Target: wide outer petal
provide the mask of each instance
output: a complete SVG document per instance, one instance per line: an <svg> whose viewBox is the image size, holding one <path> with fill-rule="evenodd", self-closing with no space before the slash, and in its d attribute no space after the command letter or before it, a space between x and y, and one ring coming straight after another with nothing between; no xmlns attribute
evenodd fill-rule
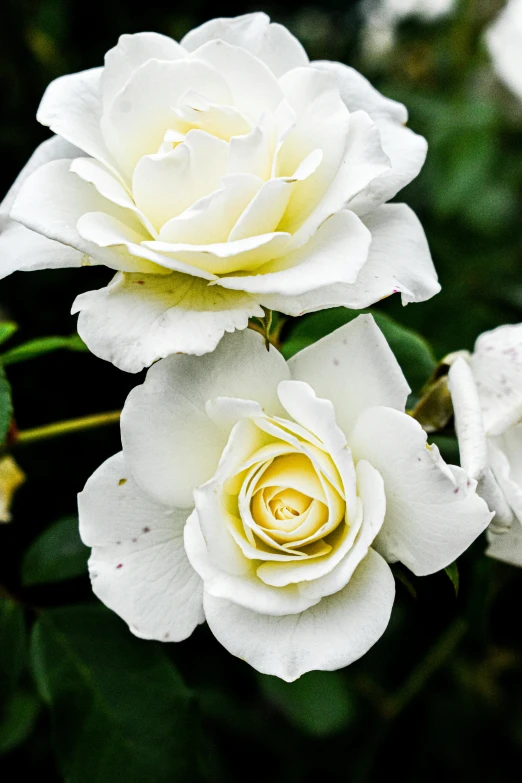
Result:
<svg viewBox="0 0 522 783"><path fill-rule="evenodd" d="M178 59L186 55L186 51L170 37L152 32L144 32L131 35L127 34L121 35L116 46L107 52L104 59L105 63L101 78L101 90L103 103L106 107L124 86L134 71L150 59L155 59L168 61Z"/></svg>
<svg viewBox="0 0 522 783"><path fill-rule="evenodd" d="M448 377L448 386L452 400L459 447L461 465L471 478L479 480L485 472L489 466L488 450L478 392L469 363L465 358L457 358L450 367Z"/></svg>
<svg viewBox="0 0 522 783"><path fill-rule="evenodd" d="M72 313L80 312L78 323L79 334L94 354L109 361L126 372L137 372L159 359L174 353L187 353L199 356L214 350L224 333L246 328L251 316L263 317L263 310L251 297L241 292L230 292L218 286L210 286L202 279L174 272L169 275L118 274L107 287L82 294L74 301Z"/></svg>
<svg viewBox="0 0 522 783"><path fill-rule="evenodd" d="M134 231L143 232L144 228L133 212L118 206L99 194L94 186L84 181L78 176L70 171L70 160L54 160L45 164L32 173L23 184L11 210L11 217L30 229L78 250L111 268L132 271L153 272L157 270L157 265L146 260L133 256L123 248L103 248L82 238L77 229L77 222L87 212L103 212L119 220Z"/></svg>
<svg viewBox="0 0 522 783"><path fill-rule="evenodd" d="M522 567L522 525L516 520L508 531L496 532L490 527L487 533L488 547L486 550L486 555L514 566Z"/></svg>
<svg viewBox="0 0 522 783"><path fill-rule="evenodd" d="M342 98L350 112L361 110L365 111L374 121L385 120L392 120L401 125L407 122L408 116L406 107L402 104L386 97L376 90L366 78L352 67L337 62L327 61L314 61L310 64L315 68L333 73L336 77Z"/></svg>
<svg viewBox="0 0 522 783"><path fill-rule="evenodd" d="M323 599L316 605L297 615L269 616L253 612L231 602L204 594L205 615L212 633L229 652L245 661L262 673L274 675L291 682L310 670L335 670L348 665L359 658L375 644L388 625L395 593L394 580L388 565L375 551L370 550L344 589L333 595Z"/></svg>
<svg viewBox="0 0 522 783"><path fill-rule="evenodd" d="M460 556L487 526L493 516L484 501L475 492L476 482L468 478L462 469L446 465L441 458L435 446L426 447L426 434L418 423L407 415L388 408L374 408L365 410L358 419L349 440L355 459L367 459L382 475L386 496L386 518L374 546L389 562L400 561L417 575L421 576L433 573L447 566Z"/></svg>
<svg viewBox="0 0 522 783"><path fill-rule="evenodd" d="M90 260L85 254L70 247L50 239L26 228L0 213L0 280L16 271L32 271L49 268L79 267L83 265L90 265Z"/></svg>
<svg viewBox="0 0 522 783"><path fill-rule="evenodd" d="M277 396L277 384L289 376L286 362L276 349L265 350L262 337L251 330L226 336L213 352L203 357L173 356L151 367L144 384L135 388L128 397L122 415L122 438L127 460L137 481L143 489L158 500L170 505L189 507L193 504L193 490L213 477L229 434L212 422L206 412L206 402L219 397L238 397L259 402L268 411L278 413L280 408Z"/></svg>
<svg viewBox="0 0 522 783"><path fill-rule="evenodd" d="M313 237L302 247L270 262L258 270L258 274L224 277L220 279L219 284L228 289L248 292L256 295L275 294L285 296L298 295L315 289L326 282L338 284L355 280L368 255L371 239L371 234L358 217L349 211L342 211L331 217L323 223Z"/></svg>
<svg viewBox="0 0 522 783"><path fill-rule="evenodd" d="M26 179L39 167L52 160L73 158L82 152L58 136L54 136L38 146L14 182L0 205L0 280L16 271L30 271L46 268L79 267L83 263L89 263L82 252L57 242L28 229L10 218L9 213L17 195Z"/></svg>
<svg viewBox="0 0 522 783"><path fill-rule="evenodd" d="M473 374L477 387L484 420L484 427L488 435L500 435L522 418L522 324L507 324L482 334L477 340L470 361Z"/></svg>
<svg viewBox="0 0 522 783"><path fill-rule="evenodd" d="M84 542L92 548L89 569L94 593L109 607L126 621L135 635L148 639L180 641L190 636L195 627L203 621L201 581L186 558L183 540L183 530L188 512L175 508L168 508L155 502L138 488L120 452L103 463L91 477L79 497L80 532Z"/></svg>
<svg viewBox="0 0 522 783"><path fill-rule="evenodd" d="M37 147L19 174L4 198L0 205L0 214L9 213L17 195L26 179L38 168L51 160L74 159L82 154L81 150L63 139L59 136L52 136Z"/></svg>
<svg viewBox="0 0 522 783"><path fill-rule="evenodd" d="M181 45L187 50L193 52L208 41L221 40L246 49L266 64L278 78L291 69L307 65L308 58L300 42L284 27L276 23L270 23L269 17L263 13L253 13L231 18L220 18L211 20L189 32L181 41Z"/></svg>
<svg viewBox="0 0 522 783"><path fill-rule="evenodd" d="M406 204L385 204L364 218L364 223L371 232L372 238L367 260L354 283L325 286L301 295L290 297L264 294L258 299L263 306L295 316L331 307L344 306L353 309L363 309L392 294L400 292L404 303L426 301L439 292L440 288L422 225L411 209Z"/></svg>
<svg viewBox="0 0 522 783"><path fill-rule="evenodd" d="M331 400L334 405L337 423L348 437L359 414L367 408L384 405L404 412L407 397L410 390L398 363L372 316L362 315L296 354L288 363L293 379L304 381L312 387L318 396Z"/></svg>
<svg viewBox="0 0 522 783"><path fill-rule="evenodd" d="M37 120L65 139L93 157L104 163L115 172L114 162L103 138L100 125L102 106L100 82L103 68L95 68L81 72L62 76L54 80L46 89L37 113Z"/></svg>
<svg viewBox="0 0 522 783"><path fill-rule="evenodd" d="M425 139L408 128L390 121L383 121L378 124L382 147L391 164L388 170L378 176L365 188L349 202L349 207L359 215L367 215L393 197L404 187L417 177L421 170L426 158L428 146Z"/></svg>

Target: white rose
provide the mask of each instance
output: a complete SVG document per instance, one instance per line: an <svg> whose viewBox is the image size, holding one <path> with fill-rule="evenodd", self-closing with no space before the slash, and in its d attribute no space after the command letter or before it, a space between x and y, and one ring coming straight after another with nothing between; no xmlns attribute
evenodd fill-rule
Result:
<svg viewBox="0 0 522 783"><path fill-rule="evenodd" d="M405 204L384 204L417 175L426 155L426 141L403 126L408 116L405 107L380 95L360 74L345 65L329 62L310 63L301 45L284 27L271 23L264 14L214 20L189 33L180 43L153 33L123 36L106 56L104 67L58 78L46 91L36 117L57 134L38 149L0 207L0 255L4 276L17 269L103 264L119 272L106 288L79 296L74 305L80 334L93 352L132 373L176 351L199 355L213 350L225 332L246 328L250 316L263 316L263 307L293 315L337 305L360 309L399 290L405 302L426 300L440 290L424 234L415 214Z"/></svg>
<svg viewBox="0 0 522 783"><path fill-rule="evenodd" d="M132 390L122 414L123 451L105 462L90 479L79 497L80 529L84 542L92 548L89 570L97 597L125 619L134 633L143 638L180 641L205 619L217 639L231 652L259 670L290 681L313 669L335 670L361 657L378 639L387 627L394 598L394 580L388 562L400 561L418 575L430 574L452 563L488 525L492 515L461 468L446 465L417 422L404 412L409 387L383 336L370 316L362 316L286 361L276 349L266 350L261 336L251 330L225 337L215 352L204 357L172 356L152 366L143 385Z"/></svg>
<svg viewBox="0 0 522 783"><path fill-rule="evenodd" d="M500 80L522 100L522 0L508 0L507 4L501 11L486 32L486 41L495 71Z"/></svg>
<svg viewBox="0 0 522 783"><path fill-rule="evenodd" d="M486 553L493 557L522 567L522 324L502 326L481 335L476 342L473 354L459 355L449 368L449 388L452 396L462 467L478 482L477 491L485 499L495 516L488 532L489 547Z"/></svg>
<svg viewBox="0 0 522 783"><path fill-rule="evenodd" d="M453 12L455 5L455 0L363 0L362 11L365 21L362 30L362 45L365 57L377 60L387 55L389 51L393 49L396 41L396 30L401 21L408 18L416 18L423 22L428 23L435 21Z"/></svg>

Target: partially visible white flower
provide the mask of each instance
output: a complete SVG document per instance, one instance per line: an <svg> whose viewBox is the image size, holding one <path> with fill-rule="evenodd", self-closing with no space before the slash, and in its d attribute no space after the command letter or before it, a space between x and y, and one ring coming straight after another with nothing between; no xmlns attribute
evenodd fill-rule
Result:
<svg viewBox="0 0 522 783"><path fill-rule="evenodd" d="M379 59L388 53L395 45L397 25L404 19L412 17L427 23L448 15L452 12L455 6L455 0L365 0L362 9L365 19L362 35L363 40L362 44L365 56L369 59Z"/></svg>
<svg viewBox="0 0 522 783"><path fill-rule="evenodd" d="M487 555L522 567L522 324L501 326L478 337L473 354L456 354L449 371L449 387L452 397L462 466L478 483L477 491L484 498L495 515L488 533L489 546Z"/></svg>
<svg viewBox="0 0 522 783"><path fill-rule="evenodd" d="M74 304L80 335L94 353L133 373L174 352L200 355L213 350L225 332L246 328L250 316L263 316L263 307L294 315L338 305L361 309L394 292L401 292L404 303L428 299L440 290L422 226L405 204L385 204L418 174L426 156L426 141L406 128L406 107L382 96L357 71L336 62L310 62L298 41L281 25L271 24L264 13L214 20L189 33L180 43L153 33L121 36L117 46L106 54L104 67L62 77L48 87L36 117L57 134L37 150L0 207L0 278L16 270L102 264L118 272L108 287L80 295Z"/></svg>
<svg viewBox="0 0 522 783"><path fill-rule="evenodd" d="M24 473L15 461L13 457L6 455L0 459L0 523L11 522L11 507L14 495L17 489L25 482L26 478Z"/></svg>
<svg viewBox="0 0 522 783"><path fill-rule="evenodd" d="M509 0L486 32L486 41L495 71L500 80L522 100L522 0Z"/></svg>
<svg viewBox="0 0 522 783"><path fill-rule="evenodd" d="M94 591L101 600L125 619L134 633L143 638L177 641L184 639L205 619L217 639L231 652L261 671L291 681L312 669L333 670L347 665L366 653L387 627L394 598L394 580L388 564L399 560L418 575L431 574L453 562L487 526L492 516L462 468L446 465L417 422L404 412L409 388L393 355L371 316L362 316L286 361L276 349L266 350L262 338L251 330L225 337L215 352L204 357L172 356L152 366L143 385L133 389L122 412L122 452L105 462L90 479L79 497L80 533L92 551L89 566Z"/></svg>

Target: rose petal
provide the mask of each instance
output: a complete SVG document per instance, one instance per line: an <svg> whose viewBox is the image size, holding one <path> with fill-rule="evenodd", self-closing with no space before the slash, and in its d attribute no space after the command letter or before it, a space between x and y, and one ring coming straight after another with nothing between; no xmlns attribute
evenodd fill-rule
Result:
<svg viewBox="0 0 522 783"><path fill-rule="evenodd" d="M262 267L257 269L257 275L235 277L231 276L220 278L219 285L231 290L241 290L271 299L272 295L293 297L312 290L326 282L338 284L354 280L366 261L371 237L363 223L351 212L343 211L334 215L322 225L311 239L299 249L279 256Z"/></svg>
<svg viewBox="0 0 522 783"><path fill-rule="evenodd" d="M214 351L201 358L186 356L171 356L150 369L145 383L132 391L127 399L122 416L122 437L127 459L137 481L151 496L169 505L191 506L193 489L209 480L214 474L228 437L227 429L214 423L207 414L207 402L218 397L239 396L244 399L257 401L263 408L277 413L281 408L276 394L277 384L288 376L288 369L282 356L274 349L266 350L260 335L248 330L240 334L233 334L222 340Z"/></svg>
<svg viewBox="0 0 522 783"><path fill-rule="evenodd" d="M103 68L95 68L74 74L64 75L54 80L46 89L37 113L38 121L69 142L103 163L115 173L114 161L102 135L100 124L102 109L100 82Z"/></svg>
<svg viewBox="0 0 522 783"><path fill-rule="evenodd" d="M298 353L288 361L293 379L304 381L312 387L318 396L329 400L333 403L337 424L348 437L359 414L367 408L382 405L404 411L409 388L396 359L372 316L364 315L347 324Z"/></svg>
<svg viewBox="0 0 522 783"><path fill-rule="evenodd" d="M125 85L135 70L150 59L173 61L186 56L186 50L171 38L167 36L151 32L144 32L131 35L127 34L121 35L116 46L107 52L104 59L105 63L101 78L101 89L103 102L105 106L109 105L117 94Z"/></svg>
<svg viewBox="0 0 522 783"><path fill-rule="evenodd" d="M473 374L478 391L486 431L488 435L498 435L521 419L522 413L522 324L513 325L509 324L484 333L478 338L470 361Z"/></svg>
<svg viewBox="0 0 522 783"><path fill-rule="evenodd" d="M488 545L485 554L493 558L517 567L522 567L522 525L516 520L508 531L496 532L490 527L487 533Z"/></svg>
<svg viewBox="0 0 522 783"><path fill-rule="evenodd" d="M358 418L349 440L355 459L366 459L379 471L383 478L386 496L386 515L384 524L373 546L390 562L400 561L417 575L422 576L436 572L456 560L488 525L492 516L485 503L475 492L476 482L468 478L462 469L445 465L435 446L426 447L426 434L415 420L403 413L384 407L365 410Z"/></svg>
<svg viewBox="0 0 522 783"><path fill-rule="evenodd" d="M106 605L122 617L136 636L149 639L180 641L190 636L195 627L204 620L201 597L202 593L201 581L188 562L183 544L183 530L188 512L160 505L138 490L121 452L108 460L91 476L79 498L80 530L83 541L93 549L89 563L89 569L94 592Z"/></svg>
<svg viewBox="0 0 522 783"><path fill-rule="evenodd" d="M394 580L388 565L375 551L371 550L358 567L349 583L342 591L323 599L316 605L301 614L275 617L251 611L229 601L204 593L205 615L211 631L227 650L248 663L260 672L277 676L291 682L310 670L335 670L348 665L362 656L382 635L388 624L395 593Z"/></svg>
<svg viewBox="0 0 522 783"><path fill-rule="evenodd" d="M213 67L197 60L162 61L154 59L146 62L133 72L130 78L105 111L101 120L101 126L106 144L129 179L138 161L142 156L156 153L163 142L165 133L172 125L175 107L189 89L196 91L212 102L230 104L232 99L225 80Z"/></svg>
<svg viewBox="0 0 522 783"><path fill-rule="evenodd" d="M325 286L294 297L265 294L258 298L263 306L295 316L331 307L344 306L354 309L362 309L396 292L401 292L403 303L425 301L440 291L440 287L430 254L423 228L414 213L405 204L385 204L363 219L371 232L372 238L367 260L354 283Z"/></svg>
<svg viewBox="0 0 522 783"><path fill-rule="evenodd" d="M80 295L74 302L72 312L80 312L78 323L79 334L94 354L114 363L119 368L128 372L137 372L159 359L174 353L189 353L199 356L214 350L225 332L246 328L250 317L263 317L263 311L248 294L227 291L219 287L211 287L202 279L174 272L170 275L117 275L107 287Z"/></svg>
<svg viewBox="0 0 522 783"><path fill-rule="evenodd" d="M240 110L244 114L257 120L265 111L274 112L284 97L280 84L268 67L250 51L230 44L220 39L207 42L189 54L188 61L197 60L206 63L215 69L225 80L231 93L232 99L228 103Z"/></svg>
<svg viewBox="0 0 522 783"><path fill-rule="evenodd" d="M407 110L404 105L386 97L376 90L366 78L353 68L338 62L324 61L313 61L312 66L323 71L333 74L336 78L342 98L350 112L362 110L368 113L373 120L378 121L383 119L392 120L401 125L407 122L408 116Z"/></svg>
<svg viewBox="0 0 522 783"><path fill-rule="evenodd" d="M11 210L11 217L30 229L59 242L69 245L111 268L129 271L153 271L156 267L149 262L135 258L123 249L100 248L94 243L84 240L77 231L77 222L84 213L100 211L116 218L133 230L140 232L144 230L142 225L133 213L116 205L101 196L93 186L83 181L75 174L70 172L70 160L56 160L43 165L30 175L23 184Z"/></svg>
<svg viewBox="0 0 522 783"><path fill-rule="evenodd" d="M269 17L263 13L253 13L233 18L220 18L211 20L189 32L181 41L182 46L189 51L193 51L209 41L218 39L234 45L243 47L268 65L277 78L289 70L308 64L308 58L301 44L285 27L276 23L270 23Z"/></svg>
<svg viewBox="0 0 522 783"><path fill-rule="evenodd" d="M425 161L427 152L427 143L425 139L408 128L392 122L382 122L378 124L382 148L390 161L391 165L387 170L374 179L349 202L349 208L361 215L367 215L392 198L404 187L417 177Z"/></svg>
<svg viewBox="0 0 522 783"><path fill-rule="evenodd" d="M290 614L295 616L318 601L301 596L295 584L284 588L276 588L266 585L257 577L253 563L242 555L240 550L231 537L225 524L221 528L215 529L215 535L221 538L220 560L218 562L209 554L198 516L212 513L212 507L208 508L202 502L200 512L193 512L188 521L185 530L185 544L187 555L192 566L204 580L205 590L215 598L226 599L226 603L233 601L242 607L247 607L246 611L252 611L279 617ZM222 516L220 521L226 523Z"/></svg>
<svg viewBox="0 0 522 783"><path fill-rule="evenodd" d="M183 143L167 154L145 155L138 163L133 173L132 187L134 198L138 207L149 217L158 231L167 221L183 212L200 199L218 189L220 179L226 172L228 149L226 142L200 130L190 130Z"/></svg>

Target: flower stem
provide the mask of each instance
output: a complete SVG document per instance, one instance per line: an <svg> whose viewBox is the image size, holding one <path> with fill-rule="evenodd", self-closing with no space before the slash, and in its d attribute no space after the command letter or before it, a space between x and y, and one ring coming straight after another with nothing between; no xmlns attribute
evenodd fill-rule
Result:
<svg viewBox="0 0 522 783"><path fill-rule="evenodd" d="M121 411L105 412L58 422L29 429L13 432L10 441L10 446L17 446L53 438L72 433L84 431L111 424L118 423Z"/></svg>

